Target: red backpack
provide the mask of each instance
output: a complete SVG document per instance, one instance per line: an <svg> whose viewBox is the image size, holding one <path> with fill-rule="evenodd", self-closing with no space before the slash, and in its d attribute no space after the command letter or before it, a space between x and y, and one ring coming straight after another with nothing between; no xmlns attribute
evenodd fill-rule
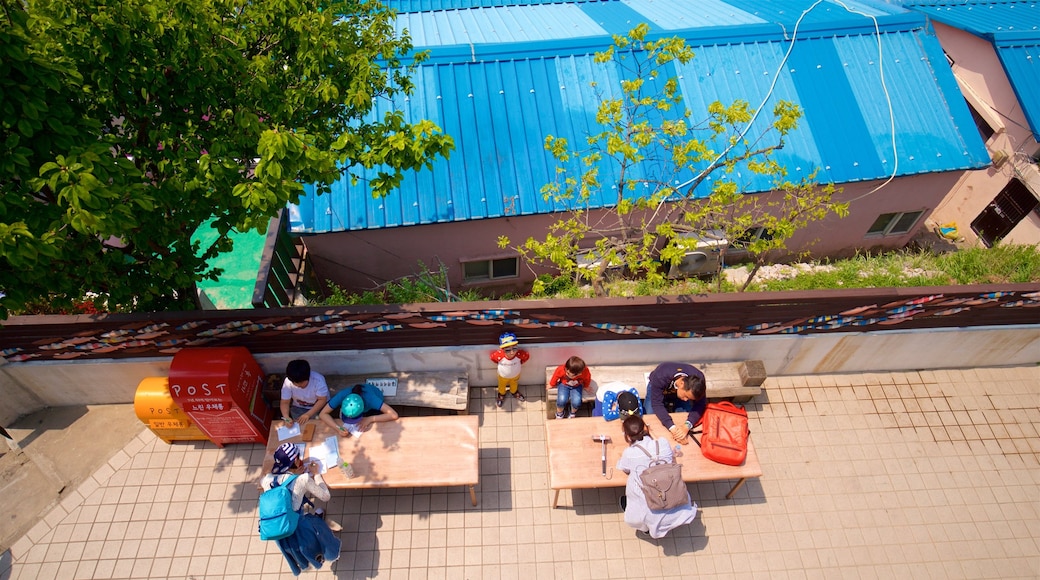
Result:
<svg viewBox="0 0 1040 580"><path fill-rule="evenodd" d="M702 453L705 457L719 463L736 466L743 463L747 455L748 441L750 433L747 413L743 407L739 407L729 402L708 403L701 424L703 430L700 444Z"/></svg>

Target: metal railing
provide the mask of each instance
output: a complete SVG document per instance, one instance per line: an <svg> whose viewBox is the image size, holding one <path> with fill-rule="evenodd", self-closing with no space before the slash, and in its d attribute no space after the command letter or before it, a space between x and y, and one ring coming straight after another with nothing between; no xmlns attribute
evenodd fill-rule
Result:
<svg viewBox="0 0 1040 580"><path fill-rule="evenodd" d="M305 305L309 286L308 282L312 275L305 244L301 238L290 234L287 227L283 209L270 222L253 293L252 304L254 308L273 308L299 306Z"/></svg>

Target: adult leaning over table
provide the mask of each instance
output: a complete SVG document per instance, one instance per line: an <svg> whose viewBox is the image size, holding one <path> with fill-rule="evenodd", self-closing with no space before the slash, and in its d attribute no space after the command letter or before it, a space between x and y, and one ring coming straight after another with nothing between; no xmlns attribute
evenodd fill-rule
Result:
<svg viewBox="0 0 1040 580"><path fill-rule="evenodd" d="M707 401L705 394L705 377L701 371L688 363L665 362L658 365L649 375L645 404L645 410L647 414L653 413L669 432L675 441L685 445L689 440L689 431L699 424L706 409ZM681 425L675 424L669 413L687 411L688 413L685 423Z"/></svg>
<svg viewBox="0 0 1040 580"><path fill-rule="evenodd" d="M399 416L391 406L385 403L383 393L378 387L367 383L356 385L350 389L345 389L333 396L319 414L319 419L328 426L336 430L339 435L343 437L350 436L352 430L360 432L369 430L372 424L397 420ZM340 419L344 423L337 423L336 419Z"/></svg>

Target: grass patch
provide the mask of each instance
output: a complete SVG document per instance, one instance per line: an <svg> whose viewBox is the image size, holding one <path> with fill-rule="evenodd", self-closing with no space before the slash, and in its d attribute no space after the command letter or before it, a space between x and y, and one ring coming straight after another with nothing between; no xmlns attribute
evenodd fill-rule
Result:
<svg viewBox="0 0 1040 580"><path fill-rule="evenodd" d="M964 250L940 255L925 252L904 250L880 254L863 254L841 260L825 260L792 266L771 266L763 269L750 284L747 291L770 291L933 286L1040 282L1040 247L1014 245ZM388 283L376 291L353 294L333 285L325 297L310 303L323 306L454 301L479 301L488 299L473 290L447 295L444 268L432 272L420 263L417 275ZM681 295L738 292L740 287L724 277L668 280L653 283L646 280L613 279L604 284L609 297ZM500 297L510 299L562 299L593 298L594 294L589 284L577 284L568 277L543 275L537 278L529 295ZM779 275L769 270L784 270L787 275Z"/></svg>
<svg viewBox="0 0 1040 580"><path fill-rule="evenodd" d="M1010 245L984 249L969 249L936 257L937 262L956 284L995 283L1022 283L1040 280L1040 250L1035 246L1022 246Z"/></svg>
<svg viewBox="0 0 1040 580"><path fill-rule="evenodd" d="M989 249L971 249L939 255L918 251L899 251L877 255L863 254L845 260L817 262L813 264L816 268L789 278L773 279L763 276L753 281L749 289L758 291L898 287L1014 283L1040 281L1040 250L1034 246L999 246Z"/></svg>

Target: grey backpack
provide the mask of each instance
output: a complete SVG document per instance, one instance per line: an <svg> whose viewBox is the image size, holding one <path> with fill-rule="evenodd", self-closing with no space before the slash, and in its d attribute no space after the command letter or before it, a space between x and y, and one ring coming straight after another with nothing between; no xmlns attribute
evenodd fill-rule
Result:
<svg viewBox="0 0 1040 580"><path fill-rule="evenodd" d="M652 511L665 511L684 506L690 505L689 495L682 477L681 464L667 461L660 457L659 441L655 440L655 446L656 456L651 456L647 450L640 445L636 444L651 460L650 465L639 475L641 487L645 495L648 507Z"/></svg>

